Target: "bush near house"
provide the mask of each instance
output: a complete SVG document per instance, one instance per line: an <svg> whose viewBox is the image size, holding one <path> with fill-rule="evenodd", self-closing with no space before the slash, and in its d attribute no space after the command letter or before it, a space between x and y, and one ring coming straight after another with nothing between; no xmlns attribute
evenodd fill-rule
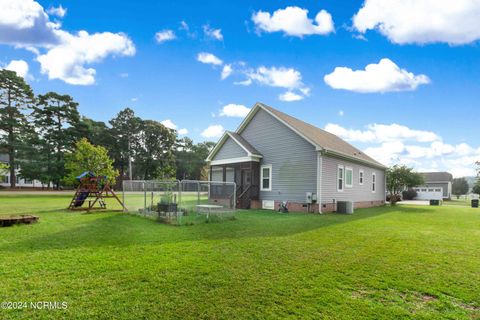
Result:
<svg viewBox="0 0 480 320"><path fill-rule="evenodd" d="M411 188L407 189L402 192L402 196L403 200L412 200L416 198L417 197L417 193L415 189Z"/></svg>

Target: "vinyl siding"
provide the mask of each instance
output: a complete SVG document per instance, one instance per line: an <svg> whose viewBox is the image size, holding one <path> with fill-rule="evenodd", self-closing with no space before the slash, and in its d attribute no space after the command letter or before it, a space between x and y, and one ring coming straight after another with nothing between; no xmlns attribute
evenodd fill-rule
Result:
<svg viewBox="0 0 480 320"><path fill-rule="evenodd" d="M321 199L322 203L332 203L334 198L337 201L352 201L356 202L367 201L379 201L385 199L385 172L379 169L333 157L322 155L322 167L321 188L322 192ZM337 169L339 164L353 169L353 187L346 187L344 182L344 188L343 192L337 191ZM373 171L376 175L376 192L372 192L372 175ZM359 185L359 171L364 170L364 180L363 185Z"/></svg>
<svg viewBox="0 0 480 320"><path fill-rule="evenodd" d="M272 191L260 191L260 200L273 200L299 202L305 202L306 196L306 192L316 192L317 180L317 153L314 146L306 141L292 130L263 110L259 110L247 126L240 134L246 140L256 149L262 153L263 157L260 164L272 164Z"/></svg>
<svg viewBox="0 0 480 320"><path fill-rule="evenodd" d="M229 137L227 139L221 148L216 154L213 159L214 160L222 160L226 159L243 157L247 156L247 152L234 141Z"/></svg>

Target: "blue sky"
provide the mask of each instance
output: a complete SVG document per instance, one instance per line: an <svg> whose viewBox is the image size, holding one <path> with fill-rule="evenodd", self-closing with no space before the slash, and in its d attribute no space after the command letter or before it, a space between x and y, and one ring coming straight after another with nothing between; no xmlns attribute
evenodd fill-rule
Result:
<svg viewBox="0 0 480 320"><path fill-rule="evenodd" d="M141 5L115 1L16 1L0 1L0 58L0 66L25 74L37 94L51 90L72 95L80 104L81 113L98 120L107 121L124 107L132 107L140 117L163 121L168 120L196 141L215 140L222 129L235 130L247 108L260 101L341 136L386 164L405 163L421 170L448 170L458 176L475 174L474 159L480 159L479 131L475 124L480 116L480 47L480 6L477 1L462 0L455 4L444 1L423 0L411 4L390 0L344 1L142 1ZM232 72L224 79L220 78L223 70L226 76L230 67ZM441 10L447 6L454 6L449 10Z"/></svg>

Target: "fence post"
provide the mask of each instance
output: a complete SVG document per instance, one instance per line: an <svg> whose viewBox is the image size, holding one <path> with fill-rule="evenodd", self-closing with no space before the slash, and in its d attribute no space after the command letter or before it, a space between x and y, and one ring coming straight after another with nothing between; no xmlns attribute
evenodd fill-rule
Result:
<svg viewBox="0 0 480 320"><path fill-rule="evenodd" d="M122 198L123 208L123 212L126 212L125 201L125 182L127 181L123 180L122 181Z"/></svg>
<svg viewBox="0 0 480 320"><path fill-rule="evenodd" d="M147 200L146 190L145 186L146 182L144 182L146 181L142 182L142 185L144 193L144 209L143 211L145 217L146 214L146 200L147 202L146 198Z"/></svg>
<svg viewBox="0 0 480 320"><path fill-rule="evenodd" d="M200 205L200 189L201 187L200 182L197 182L197 205Z"/></svg>

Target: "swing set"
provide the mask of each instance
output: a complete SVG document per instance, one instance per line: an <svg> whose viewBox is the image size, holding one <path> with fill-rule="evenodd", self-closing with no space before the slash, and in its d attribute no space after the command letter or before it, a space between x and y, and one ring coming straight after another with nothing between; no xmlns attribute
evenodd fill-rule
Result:
<svg viewBox="0 0 480 320"><path fill-rule="evenodd" d="M108 181L107 176L96 176L93 172L87 171L76 177L79 184L68 208L70 210L82 211L103 210L107 209L105 199L110 198L116 199L123 209L123 211L127 211L126 207L111 188Z"/></svg>

